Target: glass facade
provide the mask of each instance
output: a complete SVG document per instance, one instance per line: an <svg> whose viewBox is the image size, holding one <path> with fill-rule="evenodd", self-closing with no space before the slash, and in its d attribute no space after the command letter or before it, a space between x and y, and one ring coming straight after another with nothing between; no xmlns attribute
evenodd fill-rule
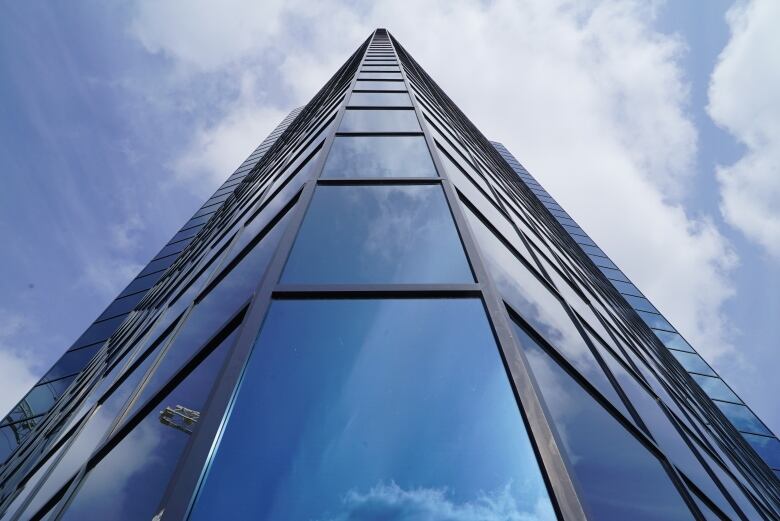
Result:
<svg viewBox="0 0 780 521"><path fill-rule="evenodd" d="M0 472L0 519L297 520L577 520L780 519L777 439L587 235L502 146L486 139L388 32L378 28L303 109L294 111L155 257L0 426L8 442Z"/></svg>

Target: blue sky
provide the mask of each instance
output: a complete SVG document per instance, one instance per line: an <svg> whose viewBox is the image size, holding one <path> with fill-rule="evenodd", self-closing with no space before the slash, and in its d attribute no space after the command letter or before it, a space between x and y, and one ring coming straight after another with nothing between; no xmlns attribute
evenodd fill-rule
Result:
<svg viewBox="0 0 780 521"><path fill-rule="evenodd" d="M508 147L776 432L780 431L780 409L776 406L780 291L780 39L774 30L780 10L773 0L700 2L686 1L641 3L625 0L432 1L415 3L415 15L401 2L254 2L232 0L220 3L140 2L47 4L41 2L5 3L0 24L0 156L3 160L3 189L0 193L0 236L4 245L0 291L0 409L7 410L50 365L214 189L291 109L306 102L376 25L388 27L484 133Z"/></svg>

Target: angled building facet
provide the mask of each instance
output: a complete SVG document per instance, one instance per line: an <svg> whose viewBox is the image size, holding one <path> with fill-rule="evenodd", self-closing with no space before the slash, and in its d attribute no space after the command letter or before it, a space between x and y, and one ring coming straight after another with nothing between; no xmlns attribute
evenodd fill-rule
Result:
<svg viewBox="0 0 780 521"><path fill-rule="evenodd" d="M5 461L0 468L0 520L284 520L583 520L780 519L780 442L504 147L487 140L389 33L378 28L304 108L293 111L103 313L0 426Z"/></svg>

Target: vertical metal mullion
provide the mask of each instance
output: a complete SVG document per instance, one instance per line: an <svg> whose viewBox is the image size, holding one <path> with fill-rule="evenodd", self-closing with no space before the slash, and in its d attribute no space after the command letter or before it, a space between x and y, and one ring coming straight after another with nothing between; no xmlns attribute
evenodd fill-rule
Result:
<svg viewBox="0 0 780 521"><path fill-rule="evenodd" d="M206 476L211 457L218 446L229 418L241 379L258 333L272 300L272 296L314 193L317 183L344 112L370 42L364 43L363 53L355 68L353 77L339 108L331 130L326 138L315 164L312 176L305 184L299 199L294 208L290 210L291 219L254 294L252 301L239 331L235 345L220 373L204 408L203 421L194 432L181 456L157 511L159 516L164 514L166 520L182 520L186 519Z"/></svg>
<svg viewBox="0 0 780 521"><path fill-rule="evenodd" d="M551 493L551 501L555 510L566 520L585 520L586 516L577 490L560 447L560 439L551 427L550 416L540 398L538 386L531 376L527 361L516 345L502 301L486 268L473 237L454 188L440 159L436 147L415 96L410 97L436 168L442 180L442 185L472 269L481 288L483 302L497 341L502 358L509 372L511 385L520 404L519 410L525 422L530 440L540 460L540 470ZM394 39L390 38L408 93L413 94L406 71L406 66L398 57Z"/></svg>

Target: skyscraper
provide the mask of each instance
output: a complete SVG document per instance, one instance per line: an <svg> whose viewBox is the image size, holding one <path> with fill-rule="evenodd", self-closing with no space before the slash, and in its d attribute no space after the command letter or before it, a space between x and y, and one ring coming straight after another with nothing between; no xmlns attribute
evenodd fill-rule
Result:
<svg viewBox="0 0 780 521"><path fill-rule="evenodd" d="M435 519L641 519L780 519L777 440L501 144L489 142L388 32L378 28L305 107L291 114L78 340L39 387L62 381L41 408L28 396L1 428L12 434L0 476L0 519L278 520Z"/></svg>

